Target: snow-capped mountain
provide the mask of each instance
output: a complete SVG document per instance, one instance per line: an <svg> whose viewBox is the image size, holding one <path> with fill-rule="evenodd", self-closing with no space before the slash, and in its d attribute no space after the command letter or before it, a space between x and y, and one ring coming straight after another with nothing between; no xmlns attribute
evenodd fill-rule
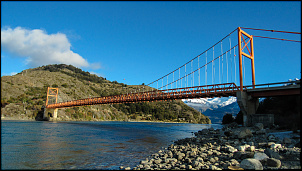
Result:
<svg viewBox="0 0 302 171"><path fill-rule="evenodd" d="M227 113L231 113L234 117L239 113L240 109L237 103L237 98L235 97L225 97L217 98L219 97L215 97L213 98L209 98L189 99L183 99L182 101L188 105L189 106L199 111L210 118L213 124L220 124L222 121L223 116Z"/></svg>
<svg viewBox="0 0 302 171"><path fill-rule="evenodd" d="M223 107L231 104L238 101L236 97L222 97L220 98L216 97L214 98L208 98L190 99L183 99L182 101L188 105L192 107L194 106L199 108L199 111L204 112L209 109L210 110L211 110Z"/></svg>

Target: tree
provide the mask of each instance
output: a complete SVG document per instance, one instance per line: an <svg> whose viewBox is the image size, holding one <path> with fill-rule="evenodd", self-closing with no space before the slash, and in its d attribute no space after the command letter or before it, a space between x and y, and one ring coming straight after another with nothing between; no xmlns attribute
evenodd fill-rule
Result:
<svg viewBox="0 0 302 171"><path fill-rule="evenodd" d="M131 103L130 104L130 109L129 113L135 113L136 112L136 108L135 104Z"/></svg>
<svg viewBox="0 0 302 171"><path fill-rule="evenodd" d="M234 119L232 115L233 114L227 113L223 116L222 124L228 124L234 122Z"/></svg>
<svg viewBox="0 0 302 171"><path fill-rule="evenodd" d="M243 115L242 111L238 111L240 112L236 115L235 122L238 124L243 124Z"/></svg>

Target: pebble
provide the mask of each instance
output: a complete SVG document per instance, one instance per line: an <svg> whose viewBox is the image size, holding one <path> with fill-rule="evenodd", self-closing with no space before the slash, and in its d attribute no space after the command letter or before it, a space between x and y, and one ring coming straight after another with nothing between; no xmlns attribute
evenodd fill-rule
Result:
<svg viewBox="0 0 302 171"><path fill-rule="evenodd" d="M213 128L205 129L194 133L195 137L182 139L176 141L163 150L158 151L158 153L153 154L145 160L143 160L135 167L131 170L160 170L164 169L181 170L194 170L207 169L216 170L229 169L233 170L254 169L258 170L269 169L301 169L300 156L301 151L299 139L295 138L295 140L290 138L279 139L273 135L267 135L269 129L264 129L261 124L256 124L255 127L240 127L235 124L230 124L231 126L227 125L220 129L214 130ZM121 170L130 170L130 167L120 167ZM223 133L228 130L228 137Z"/></svg>

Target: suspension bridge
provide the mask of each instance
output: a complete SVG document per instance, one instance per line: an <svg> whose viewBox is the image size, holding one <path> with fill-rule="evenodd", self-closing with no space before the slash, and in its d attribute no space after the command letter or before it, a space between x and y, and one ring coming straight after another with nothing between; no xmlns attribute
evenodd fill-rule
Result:
<svg viewBox="0 0 302 171"><path fill-rule="evenodd" d="M256 85L255 80L254 47L253 42L254 37L301 43L301 40L294 40L254 35L250 35L242 29L273 32L279 33L300 35L301 33L295 32L250 28L238 27L215 44L186 63L165 75L146 85L153 88L155 90L123 94L111 96L87 98L64 102L57 102L58 96L58 88L48 88L47 92L46 109L54 109L54 118L57 118L57 109L62 108L81 106L105 104L123 103L144 102L181 99L194 98L221 97L236 96L239 106L243 112L245 126L250 125L250 115L255 114L259 103L258 97L264 97L284 95L300 95L300 80L293 82L285 82L262 84ZM248 78L252 85L245 85ZM237 81L239 81L239 85L236 85ZM44 111L44 118L46 116ZM245 64L249 62L251 64Z"/></svg>

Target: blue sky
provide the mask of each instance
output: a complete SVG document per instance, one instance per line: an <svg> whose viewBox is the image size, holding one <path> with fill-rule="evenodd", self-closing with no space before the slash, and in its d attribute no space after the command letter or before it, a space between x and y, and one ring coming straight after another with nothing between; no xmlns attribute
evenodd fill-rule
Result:
<svg viewBox="0 0 302 171"><path fill-rule="evenodd" d="M82 69L106 78L111 81L116 81L128 84L147 84L176 69L203 52L238 27L244 27L279 30L286 31L301 32L301 1L257 1L251 2L225 1L209 2L205 1L195 2L147 2L143 1L117 2L78 2L51 2L47 1L41 2L1 1L1 76L14 74L26 69L49 64L58 63L72 64ZM288 79L301 78L301 43L289 42L258 38L254 38L256 84L287 81ZM248 34L289 39L301 40L301 35L284 34L250 30L245 30ZM229 41L235 46L237 35L236 31L221 45L215 47L214 56L229 49ZM205 72L201 70L201 84L211 83L211 70L207 72L207 82L205 78ZM250 85L249 61L245 60L247 64L246 73L247 80L246 85ZM188 65L187 72L195 70ZM195 84L198 82L197 73L195 73ZM173 79L172 74L168 77L169 83ZM200 61L205 60L205 55L200 56ZM212 50L206 53L212 58ZM175 80L180 76L175 72ZM229 74L229 82L234 81ZM159 84L167 83L163 79ZM197 66L197 61L191 64ZM228 77L224 74L224 81ZM216 76L218 73L218 68L216 68ZM231 74L235 74L233 70Z"/></svg>

